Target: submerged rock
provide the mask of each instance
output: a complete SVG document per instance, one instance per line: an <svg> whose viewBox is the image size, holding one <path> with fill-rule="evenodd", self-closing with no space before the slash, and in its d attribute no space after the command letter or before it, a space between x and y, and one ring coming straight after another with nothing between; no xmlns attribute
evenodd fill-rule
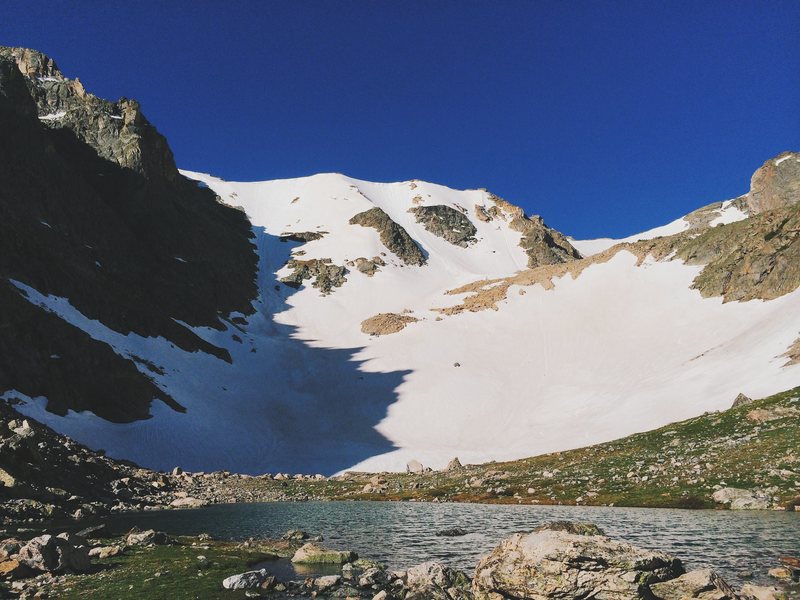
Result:
<svg viewBox="0 0 800 600"><path fill-rule="evenodd" d="M463 536L468 534L468 531L462 528L458 527L454 527L452 528L445 529L436 532L436 536L445 537L458 537Z"/></svg>

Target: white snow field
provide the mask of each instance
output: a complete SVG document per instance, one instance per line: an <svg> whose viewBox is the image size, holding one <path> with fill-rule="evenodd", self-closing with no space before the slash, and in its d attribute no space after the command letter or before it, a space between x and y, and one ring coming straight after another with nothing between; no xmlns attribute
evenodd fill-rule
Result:
<svg viewBox="0 0 800 600"><path fill-rule="evenodd" d="M800 366L785 367L784 353L800 333L800 290L771 302L723 303L721 298L704 299L689 286L700 269L674 261L647 261L638 267L632 254L622 251L607 263L590 266L575 280L569 275L556 281L554 290L513 287L497 310L440 317L432 308L458 304L461 298L443 292L476 280L509 275L525 267L528 259L518 245L520 236L499 219L486 223L474 218L474 205L492 206L488 193L479 190L457 191L426 182L370 183L335 174L257 183L232 183L199 173L183 172L246 211L257 234L260 296L246 326L194 331L232 354L232 365L202 353L186 353L163 340L116 333L76 312L67 299L46 297L18 283L31 302L44 306L124 355L142 356L165 370L153 380L188 410L184 415L154 401L151 419L124 425L108 423L91 414L52 415L44 410L45 399L29 399L21 411L86 444L154 468L223 469L254 473L280 471L333 473L351 468L374 471L403 469L410 458L439 469L455 456L466 462L513 459L601 442L729 406L739 392L758 398L800 384ZM308 283L296 291L276 282L291 251L300 245L277 239L284 232L327 231L322 239L302 244L303 259L330 258L334 264L384 254L387 265L372 277L350 268L346 283L325 297ZM379 205L419 243L429 258L426 266L406 266L383 246L375 230L347 223L353 215ZM478 230L476 242L463 249L427 232L407 210L416 204L462 207ZM406 311L421 320L392 335L371 337L360 332L361 321L378 313ZM688 224L682 219L630 239L640 239L682 231ZM601 251L608 240L573 242L585 254ZM740 218L724 205L719 219Z"/></svg>

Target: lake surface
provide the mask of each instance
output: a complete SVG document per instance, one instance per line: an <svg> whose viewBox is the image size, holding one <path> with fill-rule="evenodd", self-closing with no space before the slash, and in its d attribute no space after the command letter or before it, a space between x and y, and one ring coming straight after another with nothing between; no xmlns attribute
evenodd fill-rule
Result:
<svg viewBox="0 0 800 600"><path fill-rule="evenodd" d="M326 546L357 551L361 556L380 560L396 570L428 560L438 560L471 574L480 557L486 554L504 538L515 532L527 532L548 521L559 519L594 522L610 536L646 548L665 551L682 559L687 569L710 567L721 573L730 583L742 584L744 572L753 572L755 582L767 582L767 569L778 565L778 556L800 556L800 514L768 511L729 511L550 506L527 506L382 502L307 502L216 505L197 509L115 515L104 520L115 531L125 531L133 526L159 529L175 535L190 535L205 532L222 539L242 539L250 537L278 538L288 529L302 529L313 535L323 534ZM470 533L460 537L439 537L436 532L451 527L461 527ZM287 564L275 565L278 576L286 576Z"/></svg>

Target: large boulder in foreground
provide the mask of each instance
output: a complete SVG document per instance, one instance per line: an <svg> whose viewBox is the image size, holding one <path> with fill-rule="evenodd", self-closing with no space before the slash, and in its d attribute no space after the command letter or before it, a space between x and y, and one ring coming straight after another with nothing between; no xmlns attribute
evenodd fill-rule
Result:
<svg viewBox="0 0 800 600"><path fill-rule="evenodd" d="M22 564L36 571L59 573L67 571L81 573L89 570L91 564L87 546L75 536L64 534L57 536L46 534L32 539L20 548L17 560Z"/></svg>
<svg viewBox="0 0 800 600"><path fill-rule="evenodd" d="M473 590L476 600L499 600L504 598L531 599L551 598L556 599L593 598L599 600L614 600L652 598L648 585L673 579L683 574L684 570L679 560L665 553L646 550L596 534L597 528L588 524L574 524L569 528L562 521L553 528L545 526L530 534L516 534L505 540L478 563L473 582Z"/></svg>

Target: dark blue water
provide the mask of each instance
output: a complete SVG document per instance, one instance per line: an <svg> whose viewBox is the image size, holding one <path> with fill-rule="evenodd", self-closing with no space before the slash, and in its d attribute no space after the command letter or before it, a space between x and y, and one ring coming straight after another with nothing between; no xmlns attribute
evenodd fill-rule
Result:
<svg viewBox="0 0 800 600"><path fill-rule="evenodd" d="M379 502L308 502L217 505L193 510L165 511L118 515L105 520L115 531L124 531L134 525L144 528L155 528L177 535L206 532L217 538L279 537L288 529L296 528L324 536L326 545L337 548L354 550L361 556L379 560L394 568L403 568L428 560L437 560L471 573L480 557L488 552L504 538L515 532L526 532L547 521L561 519L593 522L603 528L609 536L627 541L641 547L669 552L682 560L688 569L712 567L731 582L742 583L742 572L752 571L757 582L767 582L767 569L777 565L780 555L800 556L800 514L768 511L727 511L549 506L528 506ZM452 527L461 527L470 533L461 537L438 537L435 532Z"/></svg>

